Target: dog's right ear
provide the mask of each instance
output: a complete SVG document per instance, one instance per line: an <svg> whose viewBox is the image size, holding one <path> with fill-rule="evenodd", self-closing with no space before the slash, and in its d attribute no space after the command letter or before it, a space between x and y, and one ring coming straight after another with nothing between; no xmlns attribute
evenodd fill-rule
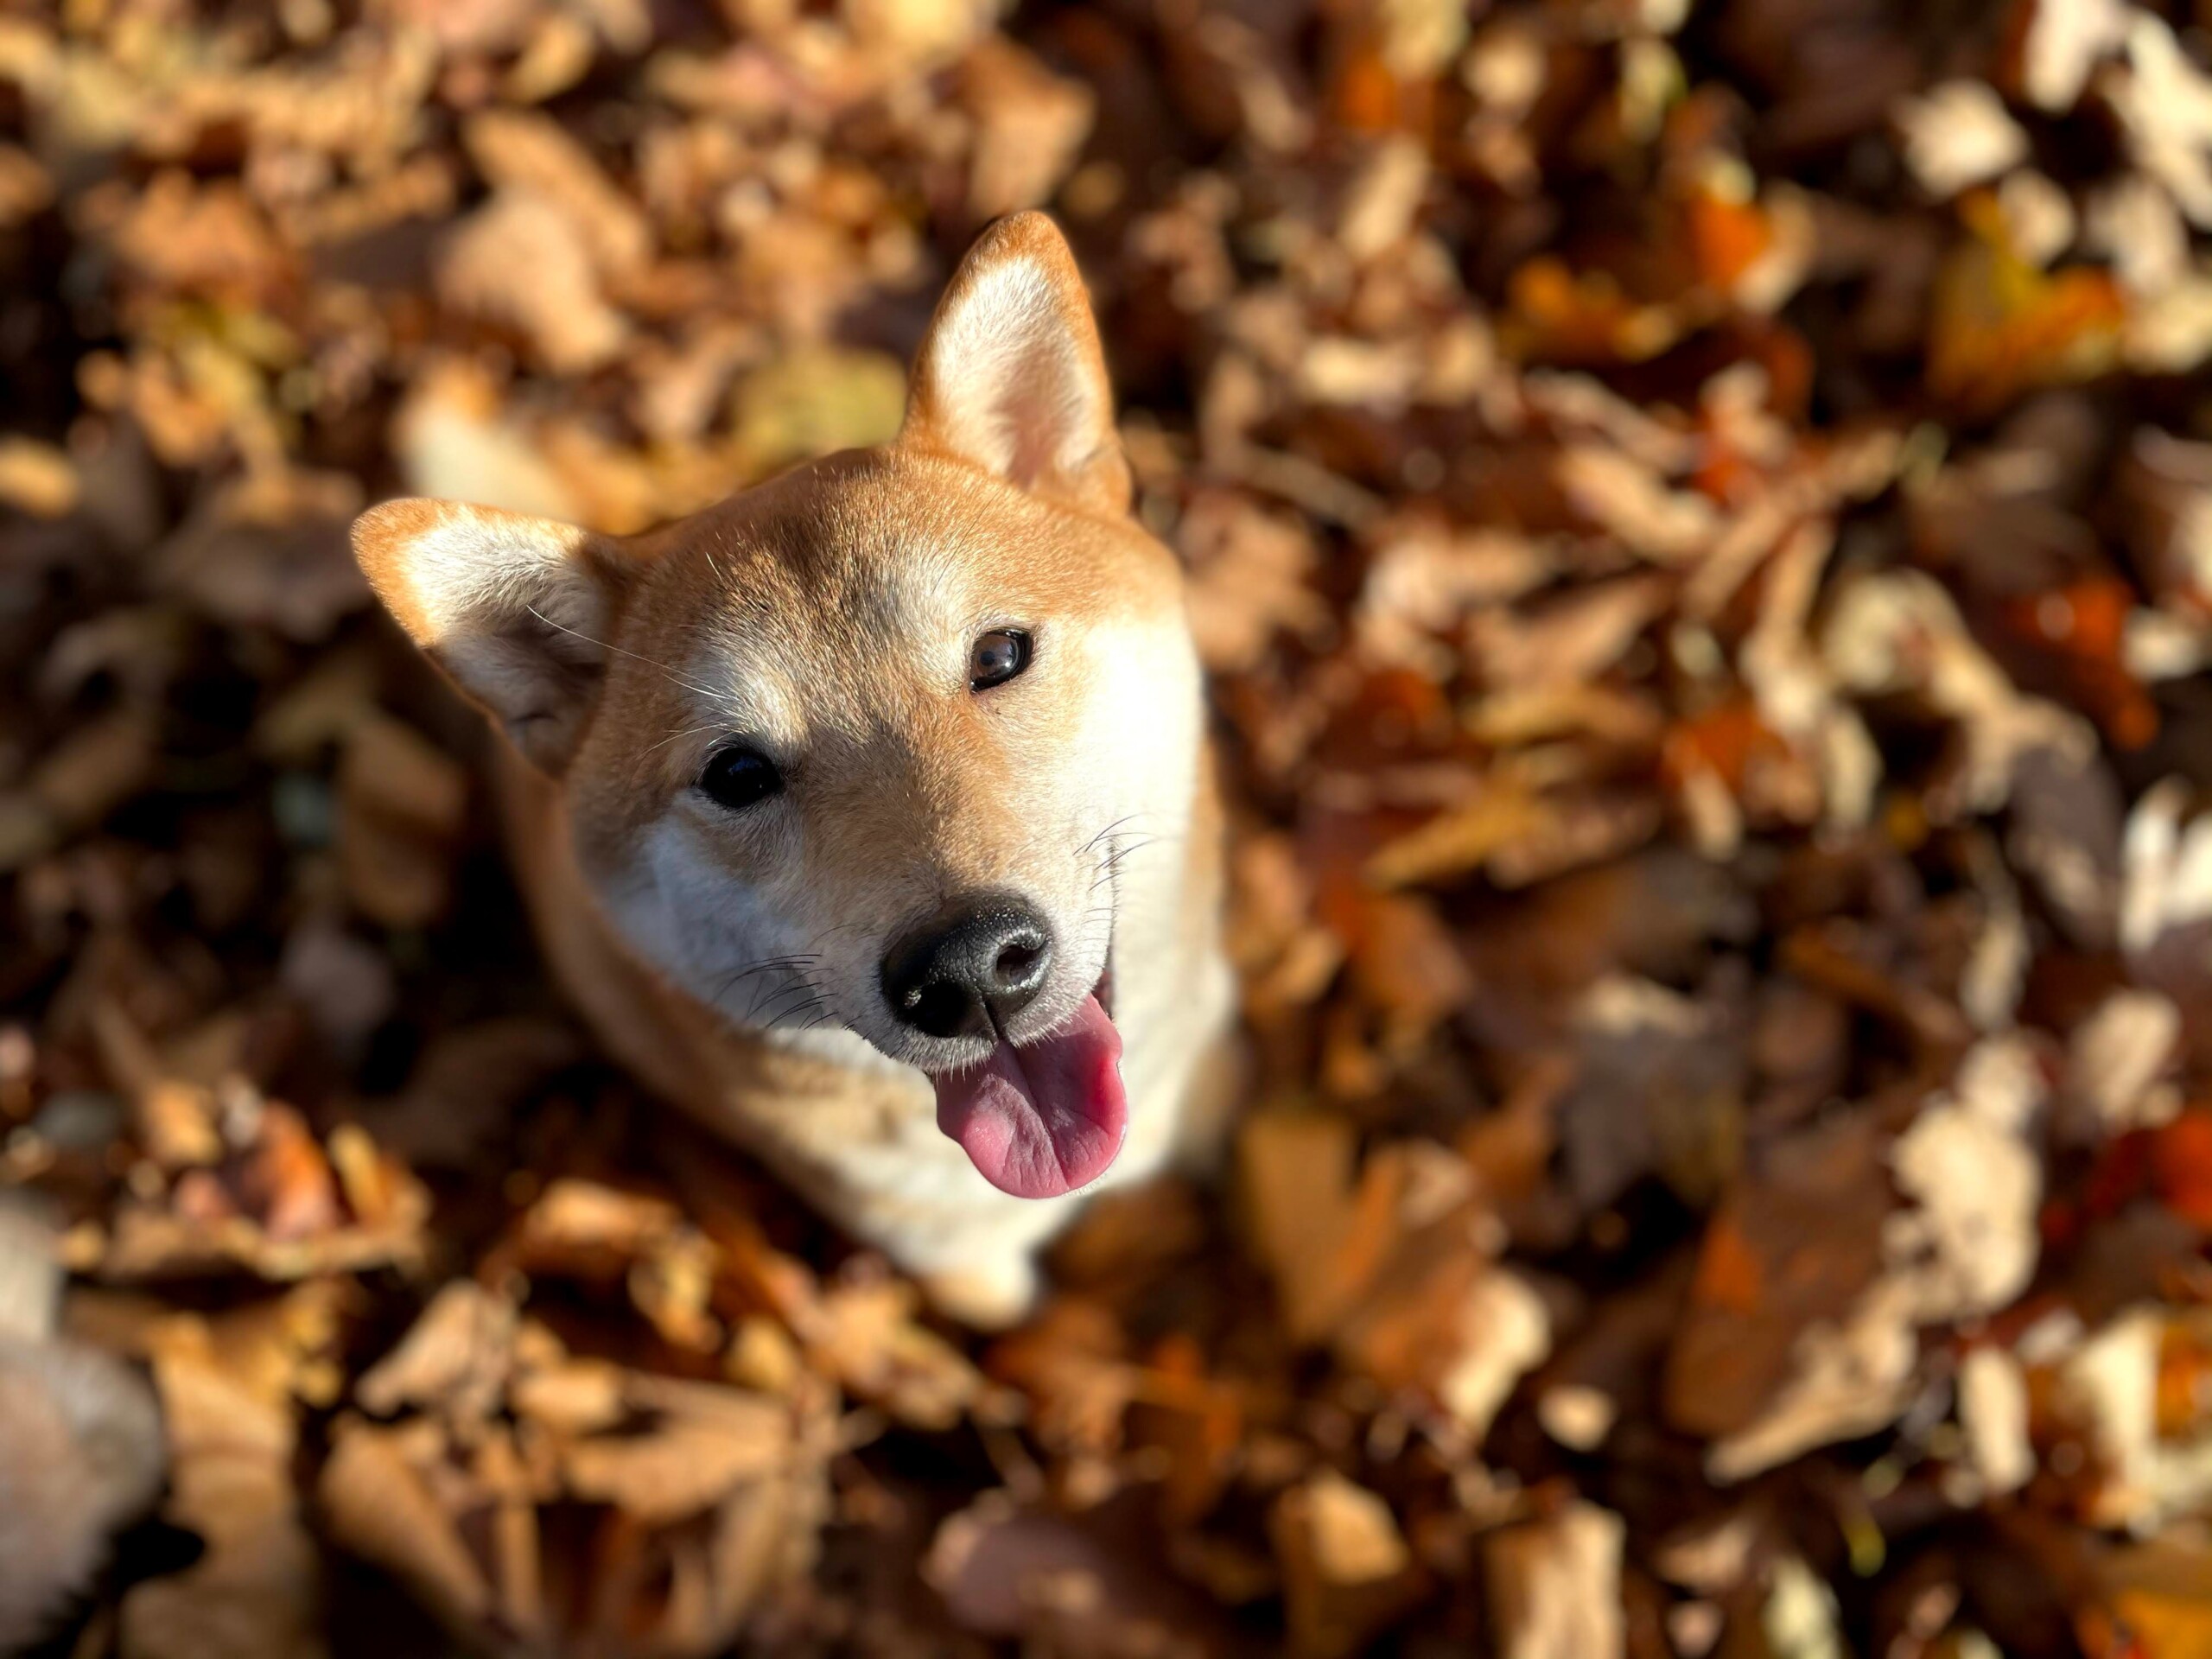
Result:
<svg viewBox="0 0 2212 1659"><path fill-rule="evenodd" d="M524 758L557 774L573 753L604 676L608 649L604 641L624 582L626 561L613 542L574 526L496 509L418 499L387 501L363 513L352 526L353 550L378 597L415 643L466 693L499 721Z"/></svg>
<svg viewBox="0 0 2212 1659"><path fill-rule="evenodd" d="M1131 478L1115 427L1112 393L1092 308L1072 252L1057 225L1042 213L1029 210L996 221L979 236L944 291L917 356L901 442L958 458L1033 492L1065 498L1109 513L1128 510Z"/></svg>

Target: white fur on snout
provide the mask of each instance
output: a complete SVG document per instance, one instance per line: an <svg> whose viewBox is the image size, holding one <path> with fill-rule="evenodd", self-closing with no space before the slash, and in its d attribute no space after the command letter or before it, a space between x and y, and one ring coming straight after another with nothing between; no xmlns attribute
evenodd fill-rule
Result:
<svg viewBox="0 0 2212 1659"><path fill-rule="evenodd" d="M677 806L645 830L629 868L600 882L603 900L623 934L645 959L682 988L741 1025L766 1025L769 989L737 976L753 966L804 954L807 949L779 927L771 906L748 884L736 880L700 841L703 832Z"/></svg>
<svg viewBox="0 0 2212 1659"><path fill-rule="evenodd" d="M1090 636L1077 734L1052 774L1056 800L1051 816L1059 832L1038 850L1040 887L1063 871L1061 891L1039 895L1059 944L1050 990L1053 1025L1066 1018L1096 984L1113 950L1140 978L1160 918L1149 901L1152 884L1138 879L1153 860L1179 861L1196 791L1199 737L1196 668L1179 633L1132 624L1096 628Z"/></svg>
<svg viewBox="0 0 2212 1659"><path fill-rule="evenodd" d="M804 977L779 970L752 971L762 963L821 954L781 917L771 898L738 880L701 844L702 830L678 807L653 824L640 839L637 856L623 873L594 880L594 888L621 936L640 957L675 984L739 1027L768 1033L779 1046L864 1071L904 1071L855 1027L849 969L838 969L818 959L799 964Z"/></svg>

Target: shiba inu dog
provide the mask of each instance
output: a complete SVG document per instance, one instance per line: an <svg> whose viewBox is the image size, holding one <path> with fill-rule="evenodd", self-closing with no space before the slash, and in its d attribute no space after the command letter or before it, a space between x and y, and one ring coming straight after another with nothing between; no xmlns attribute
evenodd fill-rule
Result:
<svg viewBox="0 0 2212 1659"><path fill-rule="evenodd" d="M1013 1320L1032 1299L1033 1249L1067 1222L1080 1192L1154 1172L1176 1147L1188 1100L1217 1070L1233 999L1218 938L1220 825L1178 563L1134 520L1098 334L1071 252L1049 219L1028 213L995 223L975 245L942 298L916 360L903 428L892 443L804 465L677 524L627 540L480 507L417 499L383 503L356 522L354 550L378 597L410 637L503 729L501 795L515 865L556 970L616 1056L660 1091L724 1128L844 1227L915 1274L944 1311L981 1325Z"/></svg>

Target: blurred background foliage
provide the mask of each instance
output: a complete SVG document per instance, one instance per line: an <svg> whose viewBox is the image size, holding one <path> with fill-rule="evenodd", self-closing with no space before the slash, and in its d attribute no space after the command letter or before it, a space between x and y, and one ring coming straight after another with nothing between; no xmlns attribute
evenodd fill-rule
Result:
<svg viewBox="0 0 2212 1659"><path fill-rule="evenodd" d="M1344 1656L2190 1656L2212 1651L2212 13L2108 0L1126 0L1002 10L975 0L73 0L0 10L0 1178L54 1219L73 1275L54 1338L149 1362L171 1432L165 1519L198 1560L95 1594L73 1650L167 1659L400 1651ZM600 1065L542 980L495 855L464 715L369 613L344 526L387 493L448 494L631 532L898 423L905 361L960 250L995 214L1039 205L1068 228L1103 321L1143 521L1185 558L1234 810L1231 931L1258 1078L1227 1171L1102 1202L1055 1255L1055 1294L1025 1330L984 1344L931 1325L907 1289Z"/></svg>

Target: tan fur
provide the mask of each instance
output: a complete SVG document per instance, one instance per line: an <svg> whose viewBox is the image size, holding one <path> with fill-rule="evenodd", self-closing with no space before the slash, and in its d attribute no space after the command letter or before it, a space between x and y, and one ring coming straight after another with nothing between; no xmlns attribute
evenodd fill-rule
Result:
<svg viewBox="0 0 2212 1659"><path fill-rule="evenodd" d="M627 543L491 510L410 500L372 509L354 532L362 567L398 622L508 733L499 786L518 874L556 969L616 1055L656 1087L745 1143L836 1220L923 1277L947 1310L986 1323L1014 1318L1029 1300L1032 1249L1063 1224L1084 1195L1034 1202L998 1193L936 1128L930 1044L893 1020L876 978L887 943L956 896L1014 890L1052 921L1054 969L1013 1036L1027 1042L1071 1014L1110 960L1131 1128L1109 1181L1151 1173L1173 1149L1194 1077L1228 1024L1230 984L1218 947L1219 834L1178 565L1133 519L1097 337L1071 257L1049 219L1024 213L987 231L948 289L918 359L906 429L892 446L828 458ZM740 738L773 757L787 781L776 803L733 816L693 787L709 753ZM1007 626L1031 632L1036 657L1021 677L980 695L967 687L967 654L979 633Z"/></svg>

